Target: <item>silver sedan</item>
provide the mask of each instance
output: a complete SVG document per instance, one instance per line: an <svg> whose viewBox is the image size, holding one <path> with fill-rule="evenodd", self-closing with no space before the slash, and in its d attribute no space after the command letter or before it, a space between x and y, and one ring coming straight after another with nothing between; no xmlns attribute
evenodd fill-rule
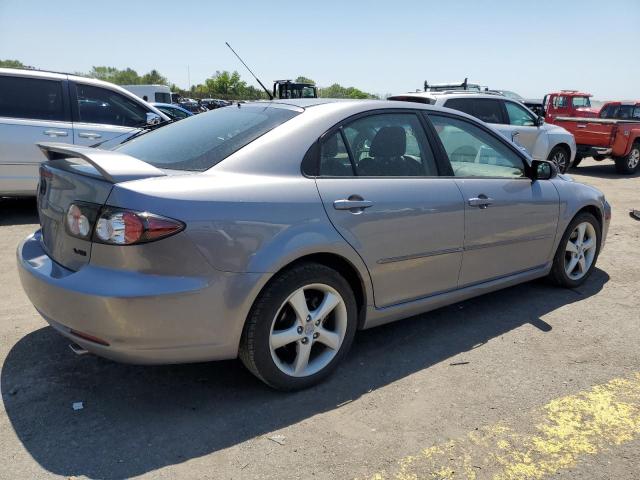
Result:
<svg viewBox="0 0 640 480"><path fill-rule="evenodd" d="M291 390L307 387L326 377L344 358L358 329L370 328L545 275L560 286L575 287L585 281L593 270L608 229L611 210L602 193L558 174L552 163L532 158L489 126L461 112L416 103L312 100L260 102L211 111L134 138L113 152L54 143L39 145L48 160L41 168L38 201L41 228L22 242L17 251L22 285L37 310L56 329L74 342L76 351L87 351L119 361L150 364L204 361L239 357L250 371L272 387Z"/></svg>

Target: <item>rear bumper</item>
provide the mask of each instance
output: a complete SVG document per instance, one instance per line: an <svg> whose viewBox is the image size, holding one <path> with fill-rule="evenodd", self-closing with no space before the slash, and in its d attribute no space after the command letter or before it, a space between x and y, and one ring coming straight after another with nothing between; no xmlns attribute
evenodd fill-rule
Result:
<svg viewBox="0 0 640 480"><path fill-rule="evenodd" d="M243 325L255 294L268 279L264 274L237 274L218 272L212 277L197 277L149 275L131 271L113 270L87 265L75 272L60 266L47 255L41 246L40 233L36 232L25 239L18 247L17 256L20 278L24 289L33 305L51 326L87 350L100 356L127 363L150 364L182 363L235 358ZM79 337L74 331L108 342L107 346Z"/></svg>

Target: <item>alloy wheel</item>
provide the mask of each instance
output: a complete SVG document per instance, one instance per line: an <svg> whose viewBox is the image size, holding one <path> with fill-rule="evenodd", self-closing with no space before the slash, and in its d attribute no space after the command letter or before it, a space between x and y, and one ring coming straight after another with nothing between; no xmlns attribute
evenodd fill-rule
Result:
<svg viewBox="0 0 640 480"><path fill-rule="evenodd" d="M579 280L586 275L592 265L596 252L597 235L594 226L589 222L582 222L576 226L567 241L565 249L565 271L568 277L573 280Z"/></svg>
<svg viewBox="0 0 640 480"><path fill-rule="evenodd" d="M561 150L559 150L553 155L552 160L557 166L559 171L562 173L566 172L567 166L567 157L565 152Z"/></svg>
<svg viewBox="0 0 640 480"><path fill-rule="evenodd" d="M634 170L638 165L640 162L640 149L638 148L633 148L628 157L627 162L628 167L630 170Z"/></svg>
<svg viewBox="0 0 640 480"><path fill-rule="evenodd" d="M285 374L296 377L303 377L315 374L327 366L339 351L347 331L347 308L341 295L333 288L325 284L310 284L297 289L285 301L279 309L271 325L269 344L272 358L277 367Z"/></svg>

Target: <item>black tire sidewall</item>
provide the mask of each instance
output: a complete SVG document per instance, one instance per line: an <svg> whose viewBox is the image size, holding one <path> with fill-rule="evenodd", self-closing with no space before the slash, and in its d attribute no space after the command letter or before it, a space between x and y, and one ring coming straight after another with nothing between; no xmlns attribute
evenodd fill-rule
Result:
<svg viewBox="0 0 640 480"><path fill-rule="evenodd" d="M274 388L287 391L303 389L315 385L331 373L341 361L349 350L357 328L357 306L353 292L347 281L338 272L323 265L315 264L301 264L283 273L266 287L256 301L243 335L243 345L246 339L246 328L253 328L253 348L250 353L252 362L258 376L266 383ZM319 283L328 285L335 289L341 296L345 304L347 312L347 330L341 346L338 352L329 364L322 370L312 375L304 377L293 377L286 374L279 369L272 358L269 343L273 319L282 305L291 294L299 288L314 283Z"/></svg>
<svg viewBox="0 0 640 480"><path fill-rule="evenodd" d="M590 276L594 269L600 253L601 241L602 234L601 227L597 219L591 213L583 212L575 216L566 229L555 254L552 269L552 276L556 283L569 288L574 288L579 286L585 282ZM596 239L597 239L595 256L586 274L581 279L575 280L570 278L566 273L564 265L564 259L567 242L571 234L579 223L588 222L592 224L596 232Z"/></svg>

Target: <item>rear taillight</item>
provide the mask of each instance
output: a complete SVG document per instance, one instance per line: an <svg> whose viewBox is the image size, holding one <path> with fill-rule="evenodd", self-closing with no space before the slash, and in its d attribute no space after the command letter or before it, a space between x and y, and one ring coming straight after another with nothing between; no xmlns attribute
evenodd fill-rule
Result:
<svg viewBox="0 0 640 480"><path fill-rule="evenodd" d="M129 245L149 242L164 238L182 231L186 227L182 222L146 212L138 212L110 207L102 207L98 205L81 202L74 202L69 207L65 216L65 229L69 235L78 238L113 245Z"/></svg>
<svg viewBox="0 0 640 480"><path fill-rule="evenodd" d="M98 205L81 202L76 202L71 204L67 210L64 221L67 233L74 237L86 240L90 240L92 232L93 225L98 214L100 206Z"/></svg>
<svg viewBox="0 0 640 480"><path fill-rule="evenodd" d="M127 245L151 242L177 233L183 230L185 226L182 222L146 212L137 212L119 209L106 208L101 212L96 224L93 240L97 242L116 245Z"/></svg>

